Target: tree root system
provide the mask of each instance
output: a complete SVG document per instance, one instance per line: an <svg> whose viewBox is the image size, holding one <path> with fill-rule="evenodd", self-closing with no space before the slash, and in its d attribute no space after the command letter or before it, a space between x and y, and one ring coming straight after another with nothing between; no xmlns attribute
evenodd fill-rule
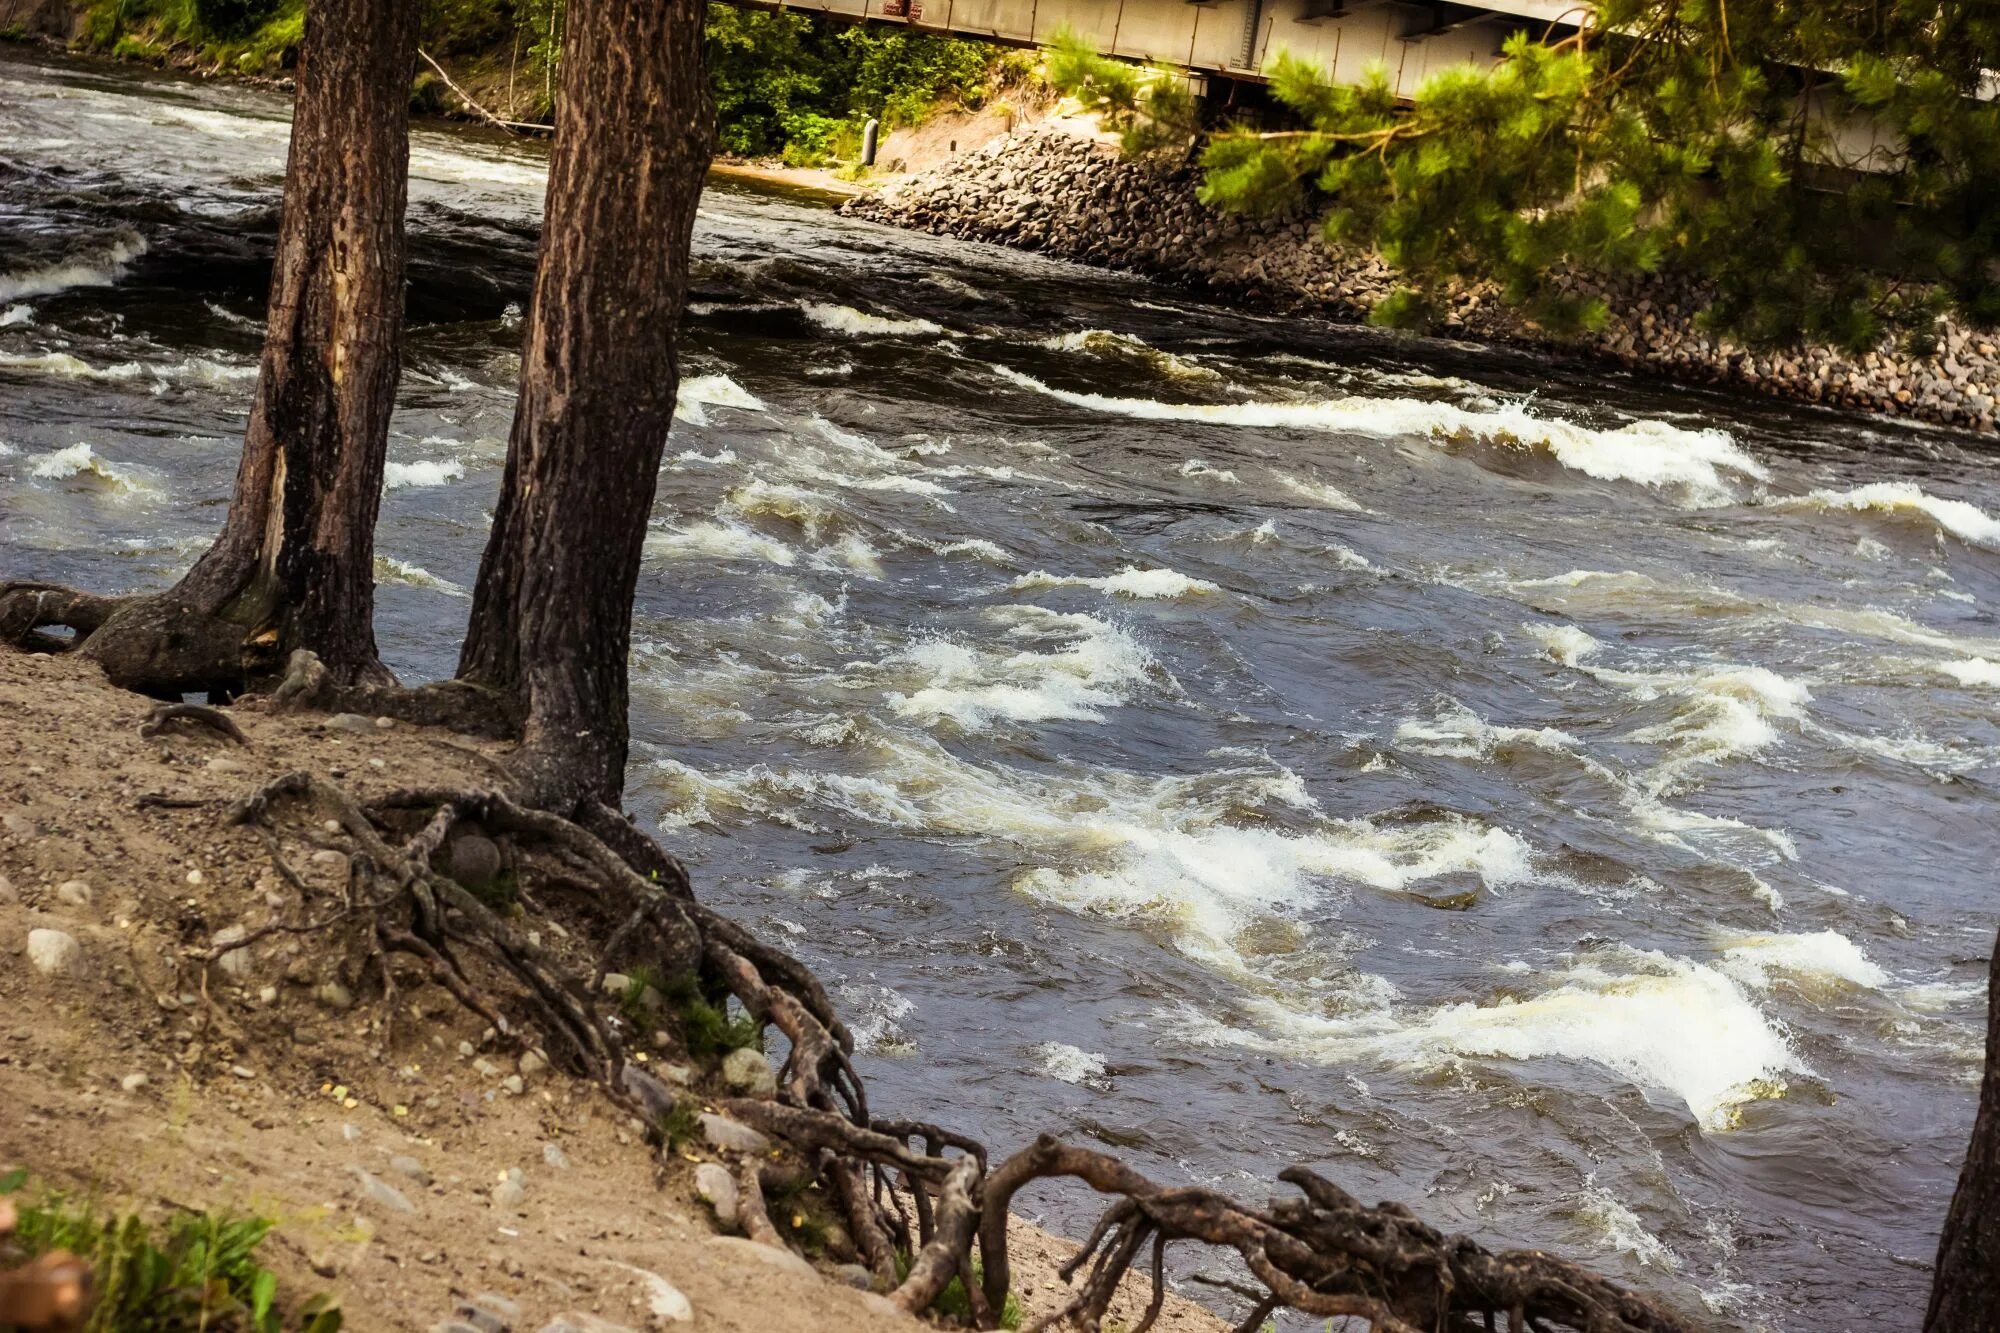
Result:
<svg viewBox="0 0 2000 1333"><path fill-rule="evenodd" d="M1538 1251L1495 1252L1428 1226L1399 1204L1364 1205L1329 1180L1297 1167L1279 1175L1297 1194L1249 1205L1208 1189L1161 1186L1111 1156L1046 1136L995 1165L980 1143L933 1124L875 1117L852 1059L855 1040L806 966L696 901L684 869L615 810L599 807L574 820L522 805L501 791L399 790L364 807L336 784L295 772L236 802L227 819L257 831L300 903L290 918L191 958L205 963L266 933L342 933L379 985L390 1041L400 973L440 985L514 1047L540 1051L649 1125L663 1152L678 1148L704 1105L780 1146L737 1156L740 1225L754 1241L788 1247L774 1211L800 1227L804 1206L771 1202L811 1197L842 1257L860 1261L898 1309L926 1315L956 1278L972 1327L998 1328L1009 1297L1007 1218L1017 1192L1042 1179L1078 1180L1111 1201L1065 1274L1076 1293L1032 1326L1098 1329L1121 1282L1137 1268L1152 1281L1151 1303L1131 1333L1147 1333L1163 1308L1167 1248L1195 1244L1234 1253L1246 1275L1225 1285L1248 1301L1245 1331L1285 1308L1318 1319L1352 1318L1381 1333L1571 1329L1597 1333L1672 1333L1693 1327L1660 1305L1569 1262ZM692 1066L691 1087L720 1087L712 1028L733 1006L787 1042L775 1095L702 1096L653 1073L633 1048L639 1026L664 1025ZM594 928L563 936L577 947L566 957L533 943L495 903L437 868L451 839L471 833L507 848L523 903L572 905ZM350 871L337 893L314 892L289 863L287 847L320 841L335 828ZM614 966L635 978L623 994L607 997L604 980Z"/></svg>

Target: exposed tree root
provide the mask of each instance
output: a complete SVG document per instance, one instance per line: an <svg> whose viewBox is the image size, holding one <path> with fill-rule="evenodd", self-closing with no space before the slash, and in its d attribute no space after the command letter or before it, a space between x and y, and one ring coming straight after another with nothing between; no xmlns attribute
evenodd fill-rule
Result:
<svg viewBox="0 0 2000 1333"><path fill-rule="evenodd" d="M519 736L520 722L501 695L464 681L448 680L412 688L386 681L340 682L314 652L300 648L293 652L268 694L272 707L279 712L346 712L388 717L416 725L438 726L467 735L494 738Z"/></svg>
<svg viewBox="0 0 2000 1333"><path fill-rule="evenodd" d="M225 712L209 706L184 703L162 704L154 709L139 729L142 737L149 738L160 734L177 723L195 723L209 728L240 746L248 746L249 741L239 726Z"/></svg>
<svg viewBox="0 0 2000 1333"><path fill-rule="evenodd" d="M1496 1253L1429 1227L1397 1203L1365 1206L1331 1182L1297 1167L1280 1174L1299 1194L1252 1207L1206 1189L1161 1187L1111 1156L1046 1137L994 1167L978 1142L931 1124L873 1118L852 1059L853 1039L809 969L693 899L685 869L613 809L585 809L579 822L524 805L500 791L400 790L364 808L332 783L298 772L238 802L229 817L263 835L278 871L302 896L299 915L224 947L241 949L263 934L350 930L394 1014L397 958L409 960L504 1037L600 1084L619 1105L661 1128L691 1098L626 1059L626 1020L598 1007L607 968L645 966L715 1006L733 1001L789 1043L774 1098L718 1097L707 1104L784 1145L782 1156L747 1155L736 1164L741 1224L754 1241L784 1247L768 1201L815 1188L894 1305L925 1314L956 1277L976 1328L997 1328L1008 1299L1007 1215L1018 1191L1040 1179L1073 1178L1114 1200L1065 1272L1075 1296L1031 1327L1098 1328L1123 1280L1139 1265L1152 1280L1152 1301L1131 1333L1147 1333L1164 1305L1166 1247L1184 1241L1233 1251L1250 1276L1229 1286L1251 1304L1246 1330L1284 1307L1318 1318L1358 1317L1379 1333L1431 1333L1566 1328L1596 1333L1678 1333L1691 1327L1660 1306L1561 1259L1533 1250ZM474 894L431 866L461 824L507 841L546 895L581 892L600 929L587 962L566 962L529 943ZM336 819L351 851L348 881L330 901L319 902L285 859L281 817L288 802L311 805L313 819Z"/></svg>

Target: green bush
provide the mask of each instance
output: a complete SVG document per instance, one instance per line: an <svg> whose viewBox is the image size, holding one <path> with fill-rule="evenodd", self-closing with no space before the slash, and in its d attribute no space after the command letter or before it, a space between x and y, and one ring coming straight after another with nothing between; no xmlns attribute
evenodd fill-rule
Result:
<svg viewBox="0 0 2000 1333"><path fill-rule="evenodd" d="M270 1220L223 1213L176 1213L154 1229L133 1213L107 1213L88 1202L52 1195L21 1207L14 1242L30 1256L65 1249L89 1263L94 1299L84 1333L281 1333L288 1325L278 1301L279 1283L275 1274L255 1261L255 1252L275 1225ZM318 1296L302 1304L290 1326L304 1333L338 1333L343 1321L336 1302ZM19 1169L0 1176L0 1195L20 1190L27 1174Z"/></svg>
<svg viewBox="0 0 2000 1333"><path fill-rule="evenodd" d="M203 30L219 38L238 38L246 36L276 16L281 6L281 0L192 0L194 18Z"/></svg>

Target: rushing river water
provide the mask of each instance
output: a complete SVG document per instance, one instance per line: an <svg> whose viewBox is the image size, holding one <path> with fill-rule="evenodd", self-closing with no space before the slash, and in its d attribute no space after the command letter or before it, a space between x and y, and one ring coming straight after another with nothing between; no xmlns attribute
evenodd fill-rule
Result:
<svg viewBox="0 0 2000 1333"><path fill-rule="evenodd" d="M855 1020L879 1102L959 1124L1005 1148L1047 1128L1121 1147L1150 1172L1249 1193L1294 1160L1489 1240L1560 1248L1736 1329L1914 1328L1975 1097L1995 858L1993 770L2000 757L2000 486L1983 442L1735 400L1315 323L1229 313L1139 281L843 220L825 210L718 182L704 203L682 393L639 588L630 805L694 865L701 892L819 967ZM280 96L13 56L0 59L0 571L112 589L160 586L186 566L222 518L250 394L287 129ZM503 458L543 174L535 147L422 130L414 146L412 327L379 535L380 643L406 680L450 671ZM1052 1198L1051 1219L1074 1229L1083 1207Z"/></svg>

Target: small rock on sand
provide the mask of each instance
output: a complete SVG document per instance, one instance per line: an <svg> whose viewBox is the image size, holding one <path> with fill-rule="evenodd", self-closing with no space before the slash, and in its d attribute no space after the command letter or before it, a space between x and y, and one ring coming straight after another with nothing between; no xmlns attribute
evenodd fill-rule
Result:
<svg viewBox="0 0 2000 1333"><path fill-rule="evenodd" d="M729 1151L755 1155L769 1151L770 1142L766 1136L757 1130L731 1118L712 1113L702 1113L699 1118L704 1137L710 1147L719 1151Z"/></svg>
<svg viewBox="0 0 2000 1333"><path fill-rule="evenodd" d="M351 1168L359 1181L363 1198L370 1203L393 1212L408 1214L416 1211L414 1204L399 1190L387 1184L372 1174L357 1166Z"/></svg>
<svg viewBox="0 0 2000 1333"><path fill-rule="evenodd" d="M50 976L71 973L77 970L81 963L81 946L74 937L63 931L51 929L36 929L29 932L27 938L27 954L32 965L41 973Z"/></svg>
<svg viewBox="0 0 2000 1333"><path fill-rule="evenodd" d="M749 1097L773 1097L777 1090L776 1076L768 1060L762 1052L751 1048L740 1048L730 1052L723 1061L721 1070L724 1080L732 1090Z"/></svg>
<svg viewBox="0 0 2000 1333"><path fill-rule="evenodd" d="M65 905L87 909L92 903L94 895L91 885L86 881L78 879L66 881L60 884L55 891L57 899Z"/></svg>
<svg viewBox="0 0 2000 1333"><path fill-rule="evenodd" d="M694 1176L697 1195L709 1204L719 1225L726 1230L733 1230L739 1225L739 1190L734 1178L726 1168L710 1161L697 1167Z"/></svg>
<svg viewBox="0 0 2000 1333"><path fill-rule="evenodd" d="M739 1257L754 1259L775 1269L802 1277L817 1278L819 1274L806 1260L790 1250L776 1248L738 1237L717 1236L709 1238L708 1244L719 1250L724 1250Z"/></svg>

